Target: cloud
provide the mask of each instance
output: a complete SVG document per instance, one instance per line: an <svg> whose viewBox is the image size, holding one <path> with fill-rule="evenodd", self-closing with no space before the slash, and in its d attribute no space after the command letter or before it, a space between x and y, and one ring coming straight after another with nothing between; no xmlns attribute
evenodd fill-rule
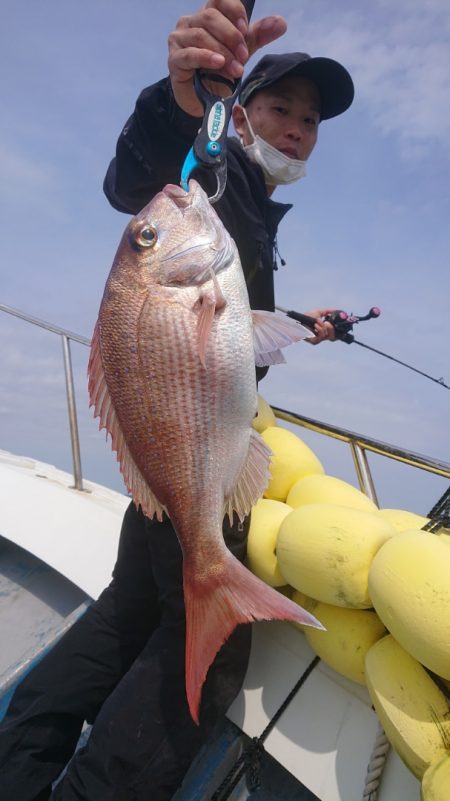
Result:
<svg viewBox="0 0 450 801"><path fill-rule="evenodd" d="M399 137L403 157L417 160L431 144L437 145L450 156L450 107L446 100L450 92L450 15L448 3L437 0L426 2L400 0L394 4L385 0L376 0L369 5L358 4L343 12L341 5L333 11L328 3L317 2L314 15L300 11L288 15L289 27L287 35L282 42L284 48L299 49L298 32L301 31L301 39L312 53L327 54L341 61L349 68L356 85L356 103L369 114L375 126L385 135L394 134Z"/></svg>

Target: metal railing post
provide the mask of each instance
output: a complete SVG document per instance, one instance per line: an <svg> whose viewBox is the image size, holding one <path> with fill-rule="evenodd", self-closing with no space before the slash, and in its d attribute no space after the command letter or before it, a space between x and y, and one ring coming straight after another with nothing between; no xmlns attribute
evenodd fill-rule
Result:
<svg viewBox="0 0 450 801"><path fill-rule="evenodd" d="M374 483L368 462L365 450L358 444L354 441L350 440L349 444L352 454L354 465L361 491L364 492L379 508L379 503L377 497Z"/></svg>
<svg viewBox="0 0 450 801"><path fill-rule="evenodd" d="M63 352L67 399L68 407L71 442L73 466L74 488L78 490L83 490L80 450L76 406L74 385L69 338L66 335L62 335Z"/></svg>

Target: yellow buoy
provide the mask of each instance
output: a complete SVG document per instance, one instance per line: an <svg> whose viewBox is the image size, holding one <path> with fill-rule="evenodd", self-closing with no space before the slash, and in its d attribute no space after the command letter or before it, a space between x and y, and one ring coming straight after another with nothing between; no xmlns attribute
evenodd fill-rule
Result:
<svg viewBox="0 0 450 801"><path fill-rule="evenodd" d="M285 502L294 508L305 505L320 503L330 503L367 511L377 511L377 506L369 497L350 484L335 477L327 475L308 475L292 485Z"/></svg>
<svg viewBox="0 0 450 801"><path fill-rule="evenodd" d="M301 606L309 611L309 607L315 606L317 602L313 599L310 598L303 593L297 590L293 590L291 597L294 602ZM306 628L302 626L302 631ZM297 625L296 623L292 625Z"/></svg>
<svg viewBox="0 0 450 801"><path fill-rule="evenodd" d="M428 767L422 778L421 791L421 801L449 801L450 795L450 751L439 760Z"/></svg>
<svg viewBox="0 0 450 801"><path fill-rule="evenodd" d="M310 646L321 659L338 673L360 684L365 685L365 657L370 647L386 634L386 629L374 611L369 610L345 608L319 602L306 607L323 625L327 631L314 630L309 627L304 627L305 636Z"/></svg>
<svg viewBox="0 0 450 801"><path fill-rule="evenodd" d="M261 498L252 509L247 548L248 565L251 571L269 585L275 587L282 587L286 582L278 567L277 557L275 552L278 533L282 520L292 511L291 507L279 501Z"/></svg>
<svg viewBox="0 0 450 801"><path fill-rule="evenodd" d="M388 522L382 519L378 512L368 512L331 504L316 504L297 508L286 517L281 524L277 541L278 564L286 582L307 595L323 602L340 606L356 608L370 608L372 604L368 591L368 574L370 565L376 552L395 532Z"/></svg>
<svg viewBox="0 0 450 801"><path fill-rule="evenodd" d="M404 648L421 663L439 676L450 680L450 549L445 541L446 534L439 535L418 530L410 530L398 534L383 545L374 558L369 573L369 593L376 611L387 628Z"/></svg>
<svg viewBox="0 0 450 801"><path fill-rule="evenodd" d="M263 431L261 435L273 453L270 467L271 473L271 479L263 496L271 499L285 501L292 485L299 479L311 473L324 473L324 468L312 450L298 437L287 429L280 426L270 426Z"/></svg>
<svg viewBox="0 0 450 801"><path fill-rule="evenodd" d="M261 434L268 426L276 426L277 424L275 415L272 409L265 399L258 393L258 408L256 417L252 420L252 426Z"/></svg>
<svg viewBox="0 0 450 801"><path fill-rule="evenodd" d="M425 524L429 522L429 518L404 510L396 509L383 508L378 511L398 532L410 529L421 529Z"/></svg>
<svg viewBox="0 0 450 801"><path fill-rule="evenodd" d="M297 590L291 588L292 590L290 597L292 600L304 609L309 612L318 602ZM296 628L303 633L305 633L307 626L295 623L290 624Z"/></svg>
<svg viewBox="0 0 450 801"><path fill-rule="evenodd" d="M450 746L450 714L449 701L434 682L422 665L403 649L391 634L376 642L369 650L366 657L366 681L371 699L386 734L394 749L416 777L420 779L428 767L442 757Z"/></svg>

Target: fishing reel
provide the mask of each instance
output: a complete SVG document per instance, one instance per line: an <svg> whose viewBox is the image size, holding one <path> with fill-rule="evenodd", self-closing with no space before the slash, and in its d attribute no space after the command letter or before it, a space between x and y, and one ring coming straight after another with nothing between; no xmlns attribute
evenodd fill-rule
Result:
<svg viewBox="0 0 450 801"><path fill-rule="evenodd" d="M349 344L355 340L351 332L354 325L360 322L379 317L381 313L380 308L373 306L366 315L357 316L346 312L342 310L336 310L331 314L326 316L324 320L331 323L335 331L335 338ZM291 310L287 310L279 306L275 307L314 332L315 329L316 319L307 315Z"/></svg>
<svg viewBox="0 0 450 801"><path fill-rule="evenodd" d="M354 324L379 317L382 311L377 307L372 307L366 315L361 315L361 316L350 314L342 310L337 310L331 314L324 317L325 321L330 322L334 329L336 338L349 344L353 341L353 337L351 333Z"/></svg>

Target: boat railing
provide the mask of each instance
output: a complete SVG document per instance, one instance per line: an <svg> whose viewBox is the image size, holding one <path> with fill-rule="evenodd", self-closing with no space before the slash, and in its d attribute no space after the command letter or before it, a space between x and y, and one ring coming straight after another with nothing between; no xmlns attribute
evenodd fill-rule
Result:
<svg viewBox="0 0 450 801"><path fill-rule="evenodd" d="M356 474L360 488L367 495L379 506L374 482L366 454L370 452L381 455L392 460L406 464L446 478L450 478L450 464L436 459L412 452L394 445L332 425L274 407L272 407L277 418L312 431L347 443L350 447Z"/></svg>
<svg viewBox="0 0 450 801"><path fill-rule="evenodd" d="M90 339L47 322L4 304L0 304L0 310L57 335L61 337L66 391L67 406L69 421L73 469L74 489L82 491L83 485L79 435L72 364L70 342L74 341L85 346L90 346Z"/></svg>
<svg viewBox="0 0 450 801"><path fill-rule="evenodd" d="M366 454L372 452L393 460L433 473L446 478L450 478L450 464L433 458L411 452L399 447L326 423L275 407L274 411L277 418L289 423L347 443L351 451L357 479L361 490L366 494L378 505L375 485ZM62 341L63 361L70 432L73 468L74 489L83 491L83 484L76 404L70 345L71 341L90 347L89 339L4 304L0 304L0 310L46 330L59 336Z"/></svg>

